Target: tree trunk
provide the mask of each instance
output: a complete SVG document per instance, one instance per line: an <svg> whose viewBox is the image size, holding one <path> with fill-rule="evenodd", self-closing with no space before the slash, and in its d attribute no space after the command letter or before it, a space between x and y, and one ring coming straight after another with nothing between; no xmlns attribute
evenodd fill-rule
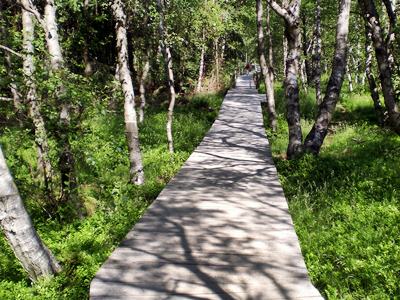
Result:
<svg viewBox="0 0 400 300"><path fill-rule="evenodd" d="M91 58L90 60L89 48L87 40L90 33L85 30L85 34L83 44L84 42L83 49L83 60L85 68L84 69L84 75L87 76L91 76L94 72L94 68ZM83 16L85 19L89 19L89 0L84 0L83 7Z"/></svg>
<svg viewBox="0 0 400 300"><path fill-rule="evenodd" d="M302 133L300 121L300 108L298 79L299 61L299 52L300 32L297 23L291 25L285 20L285 34L288 44L288 54L286 62L285 90L285 94L287 101L287 120L289 127L289 142L287 152L288 159L294 158L303 152L302 141Z"/></svg>
<svg viewBox="0 0 400 300"><path fill-rule="evenodd" d="M54 274L60 271L60 266L49 250L44 245L33 226L32 222L26 210L6 163L2 150L0 145L0 223L5 236L16 256L28 274L32 281L37 281L40 277Z"/></svg>
<svg viewBox="0 0 400 300"><path fill-rule="evenodd" d="M219 46L219 42L217 37L214 42L214 46L215 64L215 76L216 88L218 91L220 84L220 63Z"/></svg>
<svg viewBox="0 0 400 300"><path fill-rule="evenodd" d="M363 14L366 26L368 26L371 32L371 36L375 50L375 53L378 65L380 76L381 86L384 98L385 105L388 112L388 120L390 124L397 133L400 134L400 115L396 100L392 79L392 74L390 66L389 55L386 42L384 42L382 29L380 23L379 16L376 10L375 3L371 0L359 0L359 4Z"/></svg>
<svg viewBox="0 0 400 300"><path fill-rule="evenodd" d="M133 184L140 185L144 183L144 175L141 155L139 141L139 135L135 108L133 84L128 65L128 44L127 39L126 16L123 8L123 4L122 0L114 0L112 7L115 22L117 46L118 64L118 78L121 84L124 96L124 113L125 127L129 151L130 169L130 179Z"/></svg>
<svg viewBox="0 0 400 300"><path fill-rule="evenodd" d="M307 34L307 22L306 13L302 13L301 15L302 19L302 47L304 58L303 62L302 63L302 77L307 79L306 80L302 79L303 83L304 84L312 84L313 80L312 81L313 73L311 55L310 55L313 44L314 38L308 39ZM306 90L307 90L306 86L304 85L305 89Z"/></svg>
<svg viewBox="0 0 400 300"><path fill-rule="evenodd" d="M157 4L158 10L160 17L159 27L160 37L160 45L163 53L167 75L170 94L170 100L168 109L167 120L167 132L168 148L170 153L174 153L174 147L172 131L174 109L176 96L175 89L173 66L171 51L166 39L167 35L167 30L165 26L164 7L164 0L157 0Z"/></svg>
<svg viewBox="0 0 400 300"><path fill-rule="evenodd" d="M147 52L144 59L144 64L142 68L142 73L140 77L140 84L139 88L140 98L139 119L140 124L144 121L144 112L146 104L146 83L150 68L149 50L146 50Z"/></svg>
<svg viewBox="0 0 400 300"><path fill-rule="evenodd" d="M373 100L375 110L378 122L382 127L384 124L384 112L379 98L379 94L375 79L372 70L373 48L371 37L372 35L368 26L365 27L366 37L365 43L366 63L366 67L365 71L368 82L372 100Z"/></svg>
<svg viewBox="0 0 400 300"><path fill-rule="evenodd" d="M63 67L64 61L59 40L57 25L56 14L56 8L54 0L46 0L44 11L44 20L46 27L45 26L46 37L46 41L48 49L50 56L50 61L51 67L53 71L60 71Z"/></svg>
<svg viewBox="0 0 400 300"><path fill-rule="evenodd" d="M272 82L274 82L275 77L274 64L273 45L271 28L270 17L270 7L271 6L267 5L266 24L266 33L268 41L268 62L270 77Z"/></svg>
<svg viewBox="0 0 400 300"><path fill-rule="evenodd" d="M270 69L267 63L265 55L265 44L263 28L263 13L262 0L257 0L256 4L257 12L257 21L258 49L258 53L262 75L264 79L266 90L266 96L268 113L269 121L269 127L273 130L271 131L276 131L277 123L277 117L275 109L274 89L274 85L271 76Z"/></svg>
<svg viewBox="0 0 400 300"><path fill-rule="evenodd" d="M317 105L320 105L322 101L321 82L321 48L322 50L321 43L322 45L321 36L321 0L316 0L316 9L315 28L314 32L315 38L315 44L313 61L315 90L316 90L316 101Z"/></svg>
<svg viewBox="0 0 400 300"><path fill-rule="evenodd" d="M289 141L287 151L288 160L294 158L303 153L302 138L302 133L300 121L300 114L299 91L298 80L299 64L300 30L299 26L300 22L300 12L301 0L296 0L291 2L290 7L282 7L276 2L272 0L267 0L273 10L284 19L285 25L285 33L288 49L286 60L286 71L284 83L285 87L285 95L287 107L287 115L286 115L289 128Z"/></svg>
<svg viewBox="0 0 400 300"><path fill-rule="evenodd" d="M198 82L197 83L196 92L201 92L202 86L203 75L204 71L205 55L205 34L203 30L202 44L203 43L202 45L200 57L199 70Z"/></svg>
<svg viewBox="0 0 400 300"><path fill-rule="evenodd" d="M71 123L70 103L66 100L65 93L65 88L62 82L60 83L57 89L57 99L60 110L59 118L60 118L58 143L61 147L61 152L59 158L59 165L61 176L61 200L64 202L72 201L76 206L78 210L78 215L82 214L81 208L76 195L77 184L75 176L75 161L69 140L70 127ZM50 66L54 74L58 74L62 76L62 72L64 67L64 60L59 40L56 16L56 8L54 0L46 0L44 11L44 16L43 20L47 46L50 57Z"/></svg>
<svg viewBox="0 0 400 300"><path fill-rule="evenodd" d="M32 18L32 14L23 9L22 10L22 19L23 51L24 52L23 69L24 79L27 90L27 94L26 99L28 106L29 115L33 122L35 130L35 142L38 148L39 163L43 172L46 191L50 199L53 199L52 195L53 169L50 160L48 139L44 121L40 111L40 105L37 100L36 85L33 78L35 70L34 59L33 55L34 51L33 43L34 37L34 26Z"/></svg>
<svg viewBox="0 0 400 300"><path fill-rule="evenodd" d="M8 51L4 50L5 67L8 75L11 80L10 85L9 83L10 90L12 97L15 111L18 115L20 113L22 106L22 102L21 97L16 84L15 83L15 75L13 70L11 54ZM0 25L0 30L1 37L5 42L8 36L8 31L4 24L6 24L2 14L3 10L2 4L0 0L0 21L4 22L5 23Z"/></svg>
<svg viewBox="0 0 400 300"><path fill-rule="evenodd" d="M352 75L349 67L347 63L346 67L346 71L345 71L347 76L349 87L349 92L352 93L354 89L353 88L353 84Z"/></svg>
<svg viewBox="0 0 400 300"><path fill-rule="evenodd" d="M328 127L333 115L340 93L344 78L347 63L348 41L349 23L351 0L341 0L340 5L340 11L337 24L336 43L332 72L328 84L324 99L320 106L316 120L310 132L305 139L305 151L315 154L318 154L328 131Z"/></svg>

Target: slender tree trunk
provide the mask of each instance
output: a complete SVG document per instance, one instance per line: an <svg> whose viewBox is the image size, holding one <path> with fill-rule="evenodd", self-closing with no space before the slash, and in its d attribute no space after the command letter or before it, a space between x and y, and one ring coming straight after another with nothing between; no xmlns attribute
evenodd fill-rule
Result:
<svg viewBox="0 0 400 300"><path fill-rule="evenodd" d="M214 46L215 64L215 75L216 89L219 89L220 83L220 61L219 46L219 42L217 37L214 42Z"/></svg>
<svg viewBox="0 0 400 300"><path fill-rule="evenodd" d="M307 22L306 13L302 13L301 15L302 19L302 47L304 58L303 62L302 63L302 74L303 80L302 78L303 83L308 84L312 84L313 80L312 79L313 74L312 65L312 59L311 55L310 55L314 38L308 39L307 34ZM305 90L307 89L305 85Z"/></svg>
<svg viewBox="0 0 400 300"><path fill-rule="evenodd" d="M387 36L385 41L387 46L388 55L388 59L390 64L391 69L393 70L395 66L395 62L393 52L392 46L394 41L395 41L395 32L397 20L396 9L396 0L382 0L382 1L385 6L389 20L389 27Z"/></svg>
<svg viewBox="0 0 400 300"><path fill-rule="evenodd" d="M389 122L395 131L400 135L400 115L396 100L392 79L392 72L390 66L389 55L386 42L384 42L382 28L380 24L379 16L376 10L375 3L371 0L359 0L359 4L363 14L366 26L368 26L371 32L371 36L375 50L375 55L377 60L380 76L381 86L384 98L385 105L388 112Z"/></svg>
<svg viewBox="0 0 400 300"><path fill-rule="evenodd" d="M87 76L91 76L94 72L93 64L90 58L88 42L87 43L88 36L90 33L85 30L84 42L83 49L83 60L85 68L84 69L84 75ZM83 15L85 19L89 19L89 0L84 0L83 7Z"/></svg>
<svg viewBox="0 0 400 300"><path fill-rule="evenodd" d="M33 282L43 276L48 276L56 273L60 271L60 266L50 251L44 245L37 233L28 214L6 163L2 150L0 145L0 224L5 236L16 256L29 275L30 278Z"/></svg>
<svg viewBox="0 0 400 300"><path fill-rule="evenodd" d="M59 144L61 147L61 151L59 159L59 165L61 176L61 198L63 202L67 202L72 201L76 206L78 210L78 215L82 214L81 208L76 195L77 184L75 176L75 160L69 140L69 135L71 128L71 118L70 105L65 96L65 86L61 83L60 83L57 90L57 99L60 109L59 120L60 118L59 131ZM50 66L54 74L63 75L64 61L59 40L56 15L56 8L54 0L47 0L44 9L44 16L43 20L47 46L50 57Z"/></svg>
<svg viewBox="0 0 400 300"><path fill-rule="evenodd" d="M368 82L372 100L373 100L375 110L378 122L382 127L384 124L384 112L379 98L379 94L375 79L372 70L373 48L371 37L372 35L368 26L365 27L366 37L365 45L366 61L366 67L365 71Z"/></svg>
<svg viewBox="0 0 400 300"><path fill-rule="evenodd" d="M302 133L300 121L300 108L298 79L299 61L299 48L300 32L297 24L289 24L286 20L285 25L285 35L288 42L288 53L286 65L285 90L285 94L287 101L287 120L289 127L289 142L287 152L288 159L294 158L303 152L302 143Z"/></svg>
<svg viewBox="0 0 400 300"><path fill-rule="evenodd" d="M33 43L34 37L34 24L32 18L32 14L23 9L22 8L23 46L24 57L23 64L23 71L25 84L27 88L27 94L26 99L28 106L29 115L33 122L35 130L35 141L38 148L39 163L43 172L45 187L49 198L53 198L52 195L53 169L50 160L48 139L44 121L40 109L40 105L37 99L36 85L33 78L35 70L34 59L33 55L34 51Z"/></svg>
<svg viewBox="0 0 400 300"><path fill-rule="evenodd" d="M266 59L265 54L265 44L263 26L263 11L262 0L257 0L256 4L257 12L257 21L258 43L258 53L261 69L262 75L264 79L266 90L266 96L268 112L269 122L269 127L273 130L271 131L276 131L277 123L277 117L275 109L274 86Z"/></svg>
<svg viewBox="0 0 400 300"><path fill-rule="evenodd" d="M349 85L349 92L352 93L354 89L353 88L353 84L352 75L349 67L347 63L346 68L346 73Z"/></svg>
<svg viewBox="0 0 400 300"><path fill-rule="evenodd" d="M267 5L266 24L266 34L268 41L268 64L271 81L274 82L275 77L274 64L273 45L271 28L270 15L270 7L271 6Z"/></svg>
<svg viewBox="0 0 400 300"><path fill-rule="evenodd" d="M165 9L164 4L164 0L157 0L157 4L158 10L160 17L159 27L160 37L160 45L163 53L167 75L170 94L170 99L167 116L167 132L168 148L170 153L174 153L174 146L172 130L173 122L173 116L176 97L175 86L172 57L169 45L167 43L167 30L165 26L165 18L164 13Z"/></svg>
<svg viewBox="0 0 400 300"><path fill-rule="evenodd" d="M198 81L197 83L196 92L201 92L202 86L203 75L204 71L205 57L205 34L203 30L202 42L202 44L203 42L200 56L199 71Z"/></svg>
<svg viewBox="0 0 400 300"><path fill-rule="evenodd" d="M313 74L314 72L314 79L316 94L316 101L317 105L320 105L322 101L321 82L321 48L322 50L321 43L322 45L321 36L321 0L316 0L316 9L315 28L314 32L315 38L315 45L313 61L314 69Z"/></svg>
<svg viewBox="0 0 400 300"><path fill-rule="evenodd" d="M311 153L318 154L328 131L328 127L333 115L340 93L344 78L347 63L348 41L349 23L351 0L340 0L340 11L337 24L336 43L332 72L328 84L324 99L320 106L316 120L310 132L305 139L305 150Z"/></svg>
<svg viewBox="0 0 400 300"><path fill-rule="evenodd" d="M7 73L11 80L9 86L13 101L15 112L18 114L21 110L22 106L22 102L21 97L16 84L15 83L15 75L13 71L12 60L11 55L8 51L4 50L3 54L4 52L5 65ZM6 40L8 36L8 31L6 27L2 24L2 26L0 26L0 32L2 39ZM3 9L1 1L0 2L0 21L3 21L6 25L5 20L3 20Z"/></svg>
<svg viewBox="0 0 400 300"><path fill-rule="evenodd" d="M294 158L303 153L302 137L302 133L300 121L300 111L298 77L300 53L299 54L300 42L300 12L301 0L296 0L291 2L289 8L282 7L276 2L272 0L267 0L273 10L284 19L285 25L285 36L287 41L288 49L286 60L286 73L284 82L285 88L285 96L287 104L287 115L286 115L289 128L289 141L287 151L288 160Z"/></svg>
<svg viewBox="0 0 400 300"><path fill-rule="evenodd" d="M140 84L139 88L140 98L139 119L140 124L144 121L144 112L146 104L146 83L150 68L149 50L145 53L144 64L142 68L142 73L140 77Z"/></svg>
<svg viewBox="0 0 400 300"><path fill-rule="evenodd" d="M123 6L123 0L114 0L112 7L115 23L117 44L118 66L118 77L121 84L125 100L124 103L124 113L125 127L129 151L130 169L130 178L132 183L136 185L140 185L144 183L144 174L139 142L139 135L135 108L133 84L128 65L128 44L127 39L126 16Z"/></svg>

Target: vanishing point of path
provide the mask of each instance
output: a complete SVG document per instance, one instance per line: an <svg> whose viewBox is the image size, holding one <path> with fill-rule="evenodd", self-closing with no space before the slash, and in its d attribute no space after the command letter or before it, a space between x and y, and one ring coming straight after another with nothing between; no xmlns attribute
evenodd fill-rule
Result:
<svg viewBox="0 0 400 300"><path fill-rule="evenodd" d="M225 98L218 118L202 142L175 177L166 187L150 207L144 216L134 227L97 273L91 284L90 295L92 299L202 299L206 300L221 299L231 300L236 299L322 299L321 295L310 282L284 194L277 175L264 129L260 102L265 96L257 94L249 76L243 76L238 79L236 88L229 91Z"/></svg>

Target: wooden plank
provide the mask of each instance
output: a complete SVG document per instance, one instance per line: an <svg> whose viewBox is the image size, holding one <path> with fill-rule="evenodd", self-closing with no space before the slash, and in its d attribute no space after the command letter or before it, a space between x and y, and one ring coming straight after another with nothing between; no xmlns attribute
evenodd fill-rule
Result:
<svg viewBox="0 0 400 300"><path fill-rule="evenodd" d="M251 78L242 76L237 82L238 88L232 90L226 95L218 118L202 142L175 177L161 193L146 213L98 272L91 284L90 295L92 299L295 299L323 299L312 285L309 279L287 204L271 155L263 124L260 102L264 97L249 87Z"/></svg>

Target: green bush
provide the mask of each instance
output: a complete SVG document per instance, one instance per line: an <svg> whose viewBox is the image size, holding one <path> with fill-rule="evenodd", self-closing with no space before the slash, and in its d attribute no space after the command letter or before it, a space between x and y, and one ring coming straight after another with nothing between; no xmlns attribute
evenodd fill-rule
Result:
<svg viewBox="0 0 400 300"><path fill-rule="evenodd" d="M176 151L172 155L167 152L166 129L166 109L161 107L147 109L144 123L140 125L140 138L146 178L146 183L140 187L132 186L129 182L129 165L127 147L124 131L123 113L117 100L117 110L108 110L110 97L105 94L102 102L95 100L87 101L85 109L70 139L76 157L79 188L79 196L90 216L82 220L71 217L71 208L66 205L60 205L56 215L49 215L43 208L43 190L39 189L41 181L37 173L36 150L30 130L22 130L17 127L9 126L0 134L0 143L3 147L9 164L21 193L39 234L61 263L63 268L61 273L53 278L31 285L24 271L17 261L3 236L0 237L0 299L87 299L90 282L98 269L167 183L177 172L202 139L216 117L223 98L221 94L199 95L176 107L173 129ZM54 139L51 135L51 141L54 145Z"/></svg>

